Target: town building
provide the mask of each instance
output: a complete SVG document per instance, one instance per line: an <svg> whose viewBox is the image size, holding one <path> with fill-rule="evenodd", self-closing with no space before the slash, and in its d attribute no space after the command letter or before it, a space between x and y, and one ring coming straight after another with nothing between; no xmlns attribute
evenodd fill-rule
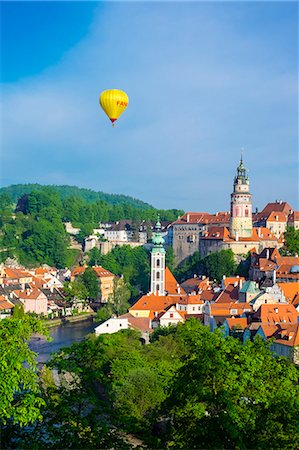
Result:
<svg viewBox="0 0 299 450"><path fill-rule="evenodd" d="M252 214L252 195L250 192L250 184L247 171L241 158L233 183L233 191L231 195L230 212L223 212L213 215L206 212L198 213L187 212L180 218L172 224L173 234L173 250L178 264L198 250L203 258L211 253L218 251L231 249L237 259L242 257L254 248L260 253L266 247L272 247L279 248L283 246L281 235L284 232L287 221L285 211L292 211L287 203L281 203L275 207L280 210L273 216L270 204L264 209L261 216L257 216ZM285 217L283 226L280 221L281 215ZM264 217L269 218L269 222L265 221ZM267 228L267 224L272 226ZM255 222L252 221L254 216Z"/></svg>
<svg viewBox="0 0 299 450"><path fill-rule="evenodd" d="M96 274L98 279L99 285L99 295L97 301L101 303L107 303L110 297L113 293L114 283L117 278L115 275L106 269L100 266L93 266L92 268ZM78 266L72 270L70 280L73 281L85 272L87 265Z"/></svg>

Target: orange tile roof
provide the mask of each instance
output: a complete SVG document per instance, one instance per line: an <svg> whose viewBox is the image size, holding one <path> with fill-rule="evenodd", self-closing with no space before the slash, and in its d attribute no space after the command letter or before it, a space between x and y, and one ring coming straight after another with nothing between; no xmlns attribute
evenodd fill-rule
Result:
<svg viewBox="0 0 299 450"><path fill-rule="evenodd" d="M170 295L185 295L186 293L184 289L180 286L179 285L177 281L171 272L168 267L166 267L165 272L165 289L168 293ZM179 292L178 289L178 288L180 288Z"/></svg>
<svg viewBox="0 0 299 450"><path fill-rule="evenodd" d="M37 299L42 293L38 288L34 287L30 288L32 289L20 290L15 290L14 293L18 298L23 299Z"/></svg>
<svg viewBox="0 0 299 450"><path fill-rule="evenodd" d="M265 324L274 325L277 323L297 323L298 319L298 314L294 306L290 304L284 304L278 303L280 304L262 304L258 310L253 317L258 320Z"/></svg>
<svg viewBox="0 0 299 450"><path fill-rule="evenodd" d="M203 290L201 294L201 298L204 302L207 301L215 301L219 294L219 292L214 292L213 289L205 289L207 290Z"/></svg>
<svg viewBox="0 0 299 450"><path fill-rule="evenodd" d="M48 273L50 272L46 269L41 267L37 268L35 270L35 275L43 275L47 273Z"/></svg>
<svg viewBox="0 0 299 450"><path fill-rule="evenodd" d="M252 311L252 307L249 304L245 303L235 303L231 302L233 303L215 303L211 304L211 315L214 316L219 316L228 317L242 314L246 311L247 312ZM232 312L232 310L236 310L236 312Z"/></svg>
<svg viewBox="0 0 299 450"><path fill-rule="evenodd" d="M269 339L269 338L273 337L273 336L277 330L277 325L275 325L261 324L260 326L265 336L265 337Z"/></svg>
<svg viewBox="0 0 299 450"><path fill-rule="evenodd" d="M112 277L116 276L106 269L100 266L93 266L92 268L96 273L99 278L104 277ZM82 266L79 266L73 269L72 273L71 271L71 276L74 277L75 277L84 273L87 267L86 265Z"/></svg>
<svg viewBox="0 0 299 450"><path fill-rule="evenodd" d="M0 310L12 309L14 306L15 305L3 296L1 294L0 299Z"/></svg>
<svg viewBox="0 0 299 450"><path fill-rule="evenodd" d="M215 303L229 303L238 301L239 297L239 284L238 286L234 286L234 284L228 284L224 290L220 292L216 300L215 299Z"/></svg>
<svg viewBox="0 0 299 450"><path fill-rule="evenodd" d="M292 282L286 283L288 282L284 283L278 283L279 286L286 298L290 303L293 301L297 294L299 294L299 282Z"/></svg>
<svg viewBox="0 0 299 450"><path fill-rule="evenodd" d="M292 346L292 347L299 346L299 324L297 323L298 324L285 325L281 325L277 330L274 336L275 338L275 342L276 342L283 345Z"/></svg>
<svg viewBox="0 0 299 450"><path fill-rule="evenodd" d="M176 303L178 301L176 296L166 295L168 296L161 296L154 294L148 294L150 295L145 295L143 296L132 305L129 309L129 311L133 310L148 310L158 312L165 310L165 308Z"/></svg>
<svg viewBox="0 0 299 450"><path fill-rule="evenodd" d="M72 270L71 275L73 277L75 277L85 272L85 270L87 266L85 265L83 266L78 266Z"/></svg>
<svg viewBox="0 0 299 450"><path fill-rule="evenodd" d="M285 213L278 211L271 211L267 219L267 221L272 222L284 222L284 224L287 220L287 215Z"/></svg>
<svg viewBox="0 0 299 450"><path fill-rule="evenodd" d="M272 240L277 242L277 239L269 229L265 227L261 227L257 228L252 228L252 237L239 237L237 242L258 242L266 240ZM231 237L229 231L228 227L218 227L210 227L208 231L207 231L205 235L199 239L210 239L221 240L227 242L236 242L236 240Z"/></svg>
<svg viewBox="0 0 299 450"><path fill-rule="evenodd" d="M187 291L188 292L192 291L193 290L203 290L209 287L209 278L207 277L204 279L199 278L201 277L194 277L189 279L188 279L181 283L181 287Z"/></svg>
<svg viewBox="0 0 299 450"><path fill-rule="evenodd" d="M150 318L148 318L140 317L140 318L132 316L130 313L127 313L118 317L121 319L124 318L128 319L129 326L132 328L137 329L141 331L152 331L150 322Z"/></svg>
<svg viewBox="0 0 299 450"><path fill-rule="evenodd" d="M94 266L92 267L95 272L96 272L97 276L101 278L104 277L115 277L115 275L106 269L100 266Z"/></svg>
<svg viewBox="0 0 299 450"><path fill-rule="evenodd" d="M297 294L294 298L292 302L292 303L296 308L299 304L299 294Z"/></svg>
<svg viewBox="0 0 299 450"><path fill-rule="evenodd" d="M197 304L204 304L204 302L201 298L201 294L196 294L198 295L188 295L187 297L183 297L186 299L186 303L190 305ZM177 302L180 303L182 302Z"/></svg>
<svg viewBox="0 0 299 450"><path fill-rule="evenodd" d="M230 330L231 329L234 327L237 327L243 329L245 329L247 325L248 320L246 319L248 318L227 318L226 321Z"/></svg>
<svg viewBox="0 0 299 450"><path fill-rule="evenodd" d="M245 282L245 277L241 277L237 276L235 277L224 277L222 281L225 288L229 285L231 284L234 285L234 283L238 283L239 286L240 284L240 280L242 283Z"/></svg>
<svg viewBox="0 0 299 450"><path fill-rule="evenodd" d="M290 205L286 202L281 202L283 201L279 202L268 203L261 212L260 214L264 215L265 216L269 214L273 211L278 212L282 212L286 214L289 214L292 209L291 205Z"/></svg>

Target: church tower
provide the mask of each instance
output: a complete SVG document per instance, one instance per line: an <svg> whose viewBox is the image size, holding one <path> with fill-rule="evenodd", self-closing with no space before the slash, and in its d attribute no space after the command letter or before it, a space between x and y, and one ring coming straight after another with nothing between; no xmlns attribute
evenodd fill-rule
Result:
<svg viewBox="0 0 299 450"><path fill-rule="evenodd" d="M236 239L240 237L252 237L252 196L249 191L249 180L246 169L243 163L242 156L237 171L237 173L234 179L233 192L231 195L231 206L230 229L230 236Z"/></svg>
<svg viewBox="0 0 299 450"><path fill-rule="evenodd" d="M158 218L155 228L155 230L152 242L153 242L153 247L151 253L151 293L159 295L165 295L165 250L163 246L164 240L161 234L161 224Z"/></svg>

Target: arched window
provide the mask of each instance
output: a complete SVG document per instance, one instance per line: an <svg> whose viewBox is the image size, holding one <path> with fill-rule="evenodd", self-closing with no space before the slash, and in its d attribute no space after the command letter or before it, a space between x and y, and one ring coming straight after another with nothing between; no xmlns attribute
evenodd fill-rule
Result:
<svg viewBox="0 0 299 450"><path fill-rule="evenodd" d="M160 267L160 259L157 259L156 265L158 266L156 267Z"/></svg>
<svg viewBox="0 0 299 450"><path fill-rule="evenodd" d="M160 278L160 272L157 272L156 275L157 280L161 279Z"/></svg>
<svg viewBox="0 0 299 450"><path fill-rule="evenodd" d="M160 288L159 284L157 284L156 287L156 291L159 292Z"/></svg>

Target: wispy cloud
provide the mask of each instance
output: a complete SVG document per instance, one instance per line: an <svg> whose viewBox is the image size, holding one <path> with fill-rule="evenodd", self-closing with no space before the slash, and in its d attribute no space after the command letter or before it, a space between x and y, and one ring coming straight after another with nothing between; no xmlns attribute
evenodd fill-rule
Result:
<svg viewBox="0 0 299 450"><path fill-rule="evenodd" d="M254 200L260 207L266 201L282 196L293 204L297 201L296 174L287 169L297 163L297 98L296 25L291 13L291 6L276 5L276 16L271 5L189 4L102 3L86 38L68 52L56 66L48 68L38 76L2 87L3 106L2 110L4 182L35 181L76 184L110 192L121 192L139 197L160 207L177 207L196 210L228 209L232 178L242 145L246 147L245 160L251 171ZM122 88L130 94L130 106L113 130L98 105L98 95L102 90L113 87ZM285 12L279 23L280 10Z"/></svg>

